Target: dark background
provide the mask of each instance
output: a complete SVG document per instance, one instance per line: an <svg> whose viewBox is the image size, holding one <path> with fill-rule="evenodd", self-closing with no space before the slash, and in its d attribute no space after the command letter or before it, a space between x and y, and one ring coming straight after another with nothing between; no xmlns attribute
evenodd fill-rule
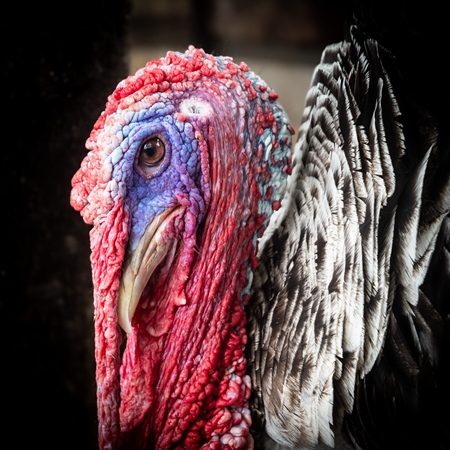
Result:
<svg viewBox="0 0 450 450"><path fill-rule="evenodd" d="M167 50L183 50L191 43L215 54L237 54L273 62L314 63L325 44L341 40L347 2L327 0L262 0L258 2L235 0L214 1L188 0L152 1L136 0L80 0L56 4L47 1L34 3L10 2L3 8L0 20L2 108L0 205L2 209L2 243L0 266L0 312L2 320L0 381L2 418L0 429L2 448L20 449L31 448L88 450L97 448L92 296L88 234L89 228L69 205L70 181L86 152L84 143L109 94L120 80L130 73L133 49L160 48Z"/></svg>

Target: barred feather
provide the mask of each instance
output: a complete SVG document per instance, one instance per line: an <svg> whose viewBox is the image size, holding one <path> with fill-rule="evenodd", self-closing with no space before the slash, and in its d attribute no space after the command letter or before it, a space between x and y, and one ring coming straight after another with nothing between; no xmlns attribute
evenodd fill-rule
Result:
<svg viewBox="0 0 450 450"><path fill-rule="evenodd" d="M350 40L327 47L314 74L293 156L293 170L281 209L273 218L260 242L260 263L255 272L250 303L247 310L250 341L248 347L250 371L255 386L252 402L256 448L310 448L320 443L334 447L335 433L343 427L355 445L361 444L354 422L364 426L363 416L372 414L364 405L377 401L377 396L392 395L385 391L391 381L377 380L380 387L372 391L371 373L395 375L379 363L387 349L395 353L406 377L416 377L421 370L420 361L424 356L436 364L439 358L433 328L436 323L442 331L444 317L436 312L421 287L426 279L430 263L438 251L447 268L443 276L448 290L450 276L449 259L450 164L448 156L439 160L448 168L446 174L435 164L441 153L434 136L419 145L410 129L405 130L406 117L385 64L392 67L392 57L377 43L353 26ZM398 331L406 326L409 337ZM434 178L438 170L441 182Z"/></svg>

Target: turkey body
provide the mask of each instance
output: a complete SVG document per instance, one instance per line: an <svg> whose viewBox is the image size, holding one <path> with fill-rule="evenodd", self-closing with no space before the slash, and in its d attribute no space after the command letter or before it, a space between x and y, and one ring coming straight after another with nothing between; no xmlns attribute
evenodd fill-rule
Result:
<svg viewBox="0 0 450 450"><path fill-rule="evenodd" d="M253 385L252 403L256 447L269 449L310 448L321 442L334 447L336 434L354 448L450 448L450 417L447 406L450 399L450 318L450 145L448 129L448 114L430 94L436 89L426 84L430 77L421 80L423 88L416 84L416 74L401 73L412 63L399 51L398 58L371 36L372 28L357 22L351 26L346 41L326 47L314 74L293 156L293 172L281 210L273 217L267 233L260 242L260 263L255 271L250 304L247 308L249 337L248 356Z"/></svg>
<svg viewBox="0 0 450 450"><path fill-rule="evenodd" d="M450 167L448 112L434 96L435 86L413 90L416 74L409 71L410 62L397 47L387 48L388 39L375 36L369 22L354 20L344 41L327 47L314 74L296 144L291 156L292 130L275 93L243 64L237 65L229 58L209 55L192 47L184 54L170 52L119 84L86 142L90 151L72 181L72 204L92 226L91 239L95 310L99 442L102 449L309 449L321 444L332 447L340 440L355 448L450 448L448 403L449 399ZM124 351L120 326L127 333Z"/></svg>

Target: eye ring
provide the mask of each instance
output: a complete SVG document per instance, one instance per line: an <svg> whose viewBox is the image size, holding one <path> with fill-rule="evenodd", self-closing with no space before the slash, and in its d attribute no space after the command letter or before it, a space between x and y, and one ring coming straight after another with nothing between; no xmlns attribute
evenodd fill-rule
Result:
<svg viewBox="0 0 450 450"><path fill-rule="evenodd" d="M138 154L137 165L144 175L148 178L152 177L159 169L165 160L166 152L166 147L164 141L158 136L152 136L141 143Z"/></svg>

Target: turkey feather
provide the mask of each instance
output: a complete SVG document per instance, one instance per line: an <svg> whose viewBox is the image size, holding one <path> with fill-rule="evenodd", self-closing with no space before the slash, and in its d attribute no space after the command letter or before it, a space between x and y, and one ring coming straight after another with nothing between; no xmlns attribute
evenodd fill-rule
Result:
<svg viewBox="0 0 450 450"><path fill-rule="evenodd" d="M430 159L435 152L434 143L414 157L414 145L405 134L404 115L387 68L392 66L391 55L353 26L349 40L326 48L313 76L294 152L292 173L280 211L270 222L266 234L260 240L260 262L254 273L251 299L247 309L249 332L249 368L255 387L251 400L254 411L254 431L265 430L255 442L256 448L307 449L319 444L334 445L335 433L354 412L355 396L360 394L355 388L371 371L384 351L391 350L400 356L398 366L408 377L417 375L420 369L415 354L426 352L432 362L436 357L431 336L431 323L417 312L418 303L427 304L426 298L419 288L424 281L435 248L438 232L449 212L448 173L439 191L439 199L433 216L423 214L426 186L430 181ZM411 331L405 336L400 330L404 326Z"/></svg>

